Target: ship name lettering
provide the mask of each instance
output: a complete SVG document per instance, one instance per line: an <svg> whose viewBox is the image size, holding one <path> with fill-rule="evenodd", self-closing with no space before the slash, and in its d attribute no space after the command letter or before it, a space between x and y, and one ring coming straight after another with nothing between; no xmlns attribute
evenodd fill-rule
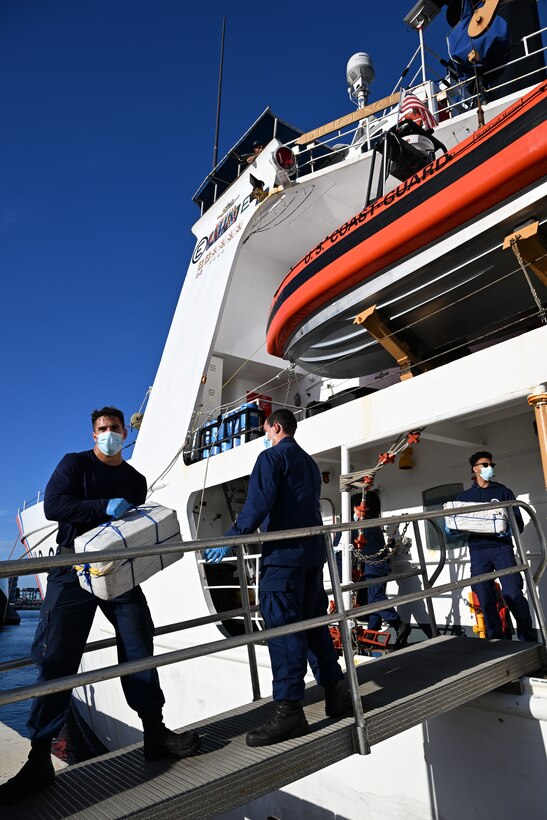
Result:
<svg viewBox="0 0 547 820"><path fill-rule="evenodd" d="M214 229L208 237L201 238L196 245L192 258L192 263L197 263L206 251L210 249L215 242L235 223L240 213L248 207L251 201L249 196L240 204L235 205L216 225Z"/></svg>
<svg viewBox="0 0 547 820"><path fill-rule="evenodd" d="M207 239L208 238L204 237L199 240L195 248L194 253L192 257L192 262L193 264L197 263L202 256L205 251L207 247Z"/></svg>
<svg viewBox="0 0 547 820"><path fill-rule="evenodd" d="M251 197L250 193L243 201L241 205L241 208L240 213L243 213L250 205L252 201L254 201Z"/></svg>

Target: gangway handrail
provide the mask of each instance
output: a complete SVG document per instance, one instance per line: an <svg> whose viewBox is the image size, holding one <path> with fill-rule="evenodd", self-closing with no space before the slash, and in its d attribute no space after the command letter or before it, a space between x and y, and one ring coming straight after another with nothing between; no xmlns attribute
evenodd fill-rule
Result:
<svg viewBox="0 0 547 820"><path fill-rule="evenodd" d="M220 618L219 613L215 613L205 616L185 621L178 622L154 628L154 637L156 637L205 625L218 623L219 621L230 620L244 615L246 610L243 608L238 608L233 610L223 611ZM26 667L35 664L31 656L0 662L0 674L14 669ZM83 651L86 653L116 646L117 640L113 637L90 642L85 647ZM248 610L253 614L258 613L260 609L258 605L251 605Z"/></svg>
<svg viewBox="0 0 547 820"><path fill-rule="evenodd" d="M331 539L326 540L327 558L338 612L258 632L249 631L250 605L246 584L242 585L247 634L169 652L66 677L0 692L0 706L32 697L70 689L148 669L205 656L245 646L249 651L251 677L254 697L260 697L257 672L251 651L256 643L262 643L268 639L338 622L340 626L348 679L354 711L357 748L360 754L367 754L370 749L355 667L350 661L353 656L351 640L350 619L376 611L377 603L346 609ZM467 586L522 572L526 575L527 585L538 620L544 646L547 642L547 630L543 613L529 564L525 559L513 507L524 507L535 524L543 559L540 576L544 568L546 552L545 541L533 510L528 503L517 500L475 505L452 509L468 512L506 507L520 560L515 566L436 586L427 578L423 550L419 548L420 570L424 579L424 589L396 596L390 602L396 606L426 599L433 617L432 598ZM295 538L305 535L337 532L356 528L354 523L305 528L273 533L257 533L250 536L236 536L232 539L222 539L224 543L236 541L240 573L243 567L243 540L253 543L286 537ZM414 521L416 534L418 521L446 517L446 512L439 510L362 521L360 528L364 529L381 524ZM218 543L219 538L187 543L183 552L200 550L208 543ZM223 621L225 613L217 613L214 620ZM44 559L27 559L32 563L41 563ZM112 561L115 552L104 551ZM146 548L144 555L158 550ZM100 560L95 552L92 563ZM66 565L67 558L58 555ZM176 547L169 552L182 551ZM48 563L59 563L50 558ZM0 562L11 565L18 562ZM132 551L135 556L141 549ZM120 558L128 557L125 551ZM245 572L240 575L245 582Z"/></svg>
<svg viewBox="0 0 547 820"><path fill-rule="evenodd" d="M236 636L191 647L164 653L133 661L129 661L36 684L0 691L0 706L38 696L80 687L161 666L214 654L254 643L264 643L270 639L361 616L377 611L378 603L366 605L332 613L251 634ZM431 589L410 592L391 598L389 602L396 606L422 600L435 594L439 595L474 584L526 571L526 564L518 564L513 567L482 574L454 582L447 583Z"/></svg>
<svg viewBox="0 0 547 820"><path fill-rule="evenodd" d="M198 618L154 628L154 637L203 626L241 617L245 612L244 607L220 612ZM409 579L420 574L422 570L416 569L396 573L391 573L384 578L376 576L372 579L341 585L342 591L356 590L369 587L377 584L383 580L396 581ZM26 667L34 664L34 660L29 656L7 661L0 662L0 674L12 670ZM116 637L89 642L82 651L86 653L116 646ZM259 605L251 605L248 610L252 614L260 613ZM332 594L332 588L326 588L326 594ZM237 588L234 585L226 588Z"/></svg>
<svg viewBox="0 0 547 820"><path fill-rule="evenodd" d="M357 522L345 523L339 522L331 525L322 525L269 532L258 532L247 535L238 535L229 537L219 536L214 538L185 541L173 541L161 545L162 554L183 554L218 546L220 541L223 545L234 547L285 539L290 539L355 530ZM449 515L445 510L422 511L359 521L359 530L438 518L445 518L459 512L474 512L518 506L526 510L534 525L541 548L541 562L534 576L535 583L539 581L547 565L547 547L533 506L519 499L485 504L470 505L460 508L451 508ZM106 558L110 561L127 560L128 550L120 548L86 553L74 553L36 558L25 558L25 575L43 571L50 568L69 567L75 563L75 556L85 556L85 563L101 563ZM18 576L21 571L21 559L0 561L0 578ZM159 545L131 548L131 558L146 557L157 554Z"/></svg>

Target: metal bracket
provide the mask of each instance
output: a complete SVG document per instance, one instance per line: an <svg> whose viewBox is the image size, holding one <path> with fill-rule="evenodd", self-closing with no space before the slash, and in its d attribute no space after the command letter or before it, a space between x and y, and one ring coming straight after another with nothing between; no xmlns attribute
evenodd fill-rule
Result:
<svg viewBox="0 0 547 820"><path fill-rule="evenodd" d="M525 262L546 288L547 286L547 242L540 233L539 228L539 222L535 221L521 228L515 232L505 237L503 244L503 249L512 249L518 259L518 251Z"/></svg>
<svg viewBox="0 0 547 820"><path fill-rule="evenodd" d="M476 10L469 23L467 32L469 37L472 39L478 37L486 31L490 25L494 17L500 0L484 0L483 6Z"/></svg>
<svg viewBox="0 0 547 820"><path fill-rule="evenodd" d="M382 317L375 304L356 316L353 323L359 325L363 325L373 338L395 359L401 370L400 379L404 380L412 378L411 366L416 366L417 359L406 342L399 337L397 332L390 327L388 321Z"/></svg>

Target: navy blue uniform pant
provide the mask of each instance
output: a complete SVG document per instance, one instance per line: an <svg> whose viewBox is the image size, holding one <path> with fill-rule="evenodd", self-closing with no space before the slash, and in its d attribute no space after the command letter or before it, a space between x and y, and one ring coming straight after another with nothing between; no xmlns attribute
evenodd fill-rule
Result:
<svg viewBox="0 0 547 820"><path fill-rule="evenodd" d="M397 628L401 620L393 607L382 607L375 612L368 615L368 628L372 630L379 631L384 620L389 626ZM372 604L376 603L380 604L388 600L386 592L386 581L358 590L357 601L358 605ZM370 580L376 577L380 578L388 575L390 571L389 562L383 562L376 564L365 563L364 566L365 571L363 580Z"/></svg>
<svg viewBox="0 0 547 820"><path fill-rule="evenodd" d="M75 571L71 569L58 569L49 573L47 588L31 652L32 657L39 669L38 682L76 674L98 605L115 629L119 663L153 655L153 623L145 597L139 586L114 599L103 601L82 589ZM71 694L70 690L38 697L33 701L27 726L32 740L47 739L56 736L62 728ZM141 716L159 712L165 703L156 668L121 677L121 682L127 702Z"/></svg>
<svg viewBox="0 0 547 820"><path fill-rule="evenodd" d="M500 579L503 596L511 613L515 619L517 635L520 640L527 641L537 641L537 636L533 628L528 603L523 594L523 584L522 577L519 573L506 576ZM511 544L502 544L490 547L484 546L470 547L471 571L472 576L517 565ZM477 594L484 616L487 635L488 638L504 638L501 622L498 614L495 588L493 582L484 582L472 586L473 591Z"/></svg>
<svg viewBox="0 0 547 820"><path fill-rule="evenodd" d="M388 608L384 607L375 612L368 615L368 628L375 631L380 631L383 620L390 626L396 628L400 625L401 620L395 609L391 607ZM381 583L362 588L357 591L357 606L364 606L370 603L381 603L388 600L386 592L386 582ZM377 564L367 563L363 564L365 569L363 580L369 580L375 577L386 577L390 572L390 567L389 562L383 561ZM336 558L340 580L342 579L342 557L341 552L336 552Z"/></svg>
<svg viewBox="0 0 547 820"><path fill-rule="evenodd" d="M325 626L281 637L268 641L273 677L273 699L279 701L298 701L304 698L304 681L308 660L318 683L326 687L343 677L328 627ZM266 628L272 628L327 614L328 598L323 587L323 572L321 566L303 567L267 566L261 569L259 584L260 607Z"/></svg>

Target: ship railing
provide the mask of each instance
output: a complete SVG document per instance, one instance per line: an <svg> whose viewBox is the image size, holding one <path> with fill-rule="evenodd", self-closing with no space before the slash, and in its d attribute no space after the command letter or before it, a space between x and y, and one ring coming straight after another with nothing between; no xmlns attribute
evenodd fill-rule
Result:
<svg viewBox="0 0 547 820"><path fill-rule="evenodd" d="M452 79L442 88L436 83L439 90L435 91L433 81L428 81L413 85L422 68L419 68L405 92L415 94L429 101L432 112L440 123L477 109L479 97L484 105L491 98L500 99L500 92L528 79L530 87L546 77L545 58L543 64L529 71L524 71L501 83L490 82L500 70L500 66L481 72L482 83L487 86L482 95L476 88L474 79L470 77L457 82ZM352 156L351 149L357 148L359 152L371 150L376 139L388 128L395 124L398 108L384 111L380 117L370 116L349 127L330 131L331 136L317 137L305 146L300 146L297 139L285 144L298 155L298 176L301 178L322 168ZM547 32L547 26L522 38L523 54L504 64L504 68L518 65L533 58L547 53L547 46L534 47L530 45L536 39L541 38L542 33ZM418 49L413 59L420 53ZM340 145L340 140L346 141Z"/></svg>
<svg viewBox="0 0 547 820"><path fill-rule="evenodd" d="M18 510L18 514L19 513L23 512L30 507L39 504L43 499L43 491L38 490L36 496L33 498L23 501L23 506Z"/></svg>
<svg viewBox="0 0 547 820"><path fill-rule="evenodd" d="M437 93L435 97L437 103L436 116L446 119L450 119L477 108L479 97L483 104L490 102L489 96L497 100L501 99L500 94L504 89L508 90L517 83L527 80L530 87L544 79L546 70L544 65L496 84L489 85L482 94L476 90L471 90L475 84L473 78L468 78L456 83L451 83L447 89ZM533 56L546 53L547 47L542 47L508 62L505 67L516 65ZM488 81L489 77L494 76L500 68L494 68L483 72L482 77L484 81ZM440 105L446 99L446 105Z"/></svg>
<svg viewBox="0 0 547 820"><path fill-rule="evenodd" d="M93 684L149 669L207 656L247 646L253 701L261 698L255 648L256 644L275 638L337 623L340 630L347 678L353 705L357 748L360 754L370 753L370 747L353 656L352 627L354 619L377 611L378 603L361 606L345 605L344 592L356 589L360 585L340 583L332 542L333 533L355 530L355 522L225 538L221 542L236 549L242 606L237 610L184 621L156 629L157 635L215 623L221 623L237 614L244 614L245 634L230 637L127 662L0 692L0 706L34 697ZM292 539L324 534L329 572L337 612L257 632L252 629L251 614L257 610L250 602L243 560L243 547L249 544ZM400 594L390 599L391 607L422 601L426 601L433 636L439 635L435 619L433 598L465 587L522 572L525 576L528 595L536 615L544 648L547 641L547 628L536 585L543 574L547 563L547 545L534 509L528 503L518 500L462 507L451 510L450 515L505 508L516 547L517 559L515 566L446 583L437 583L446 555L446 544L442 539L437 570L429 576L419 526L419 521L430 521L447 517L444 510L404 514L359 522L360 530L386 525L412 524L419 558L419 567L408 572L390 574L384 580L401 580L412 575L421 575L423 588ZM514 511L516 507L525 510L529 516L540 546L540 561L534 574L526 558ZM64 554L51 558L27 559L25 572L40 572L50 568L72 566L75 557ZM187 554L218 545L219 538L162 545L162 552ZM89 563L127 559L127 551L119 549L87 554ZM1 561L0 578L21 574L20 561ZM132 548L132 558L143 557L157 553L157 546ZM89 644L86 652L114 645L113 639ZM0 672L13 668L17 661L0 664ZM29 659L18 659L20 665Z"/></svg>

